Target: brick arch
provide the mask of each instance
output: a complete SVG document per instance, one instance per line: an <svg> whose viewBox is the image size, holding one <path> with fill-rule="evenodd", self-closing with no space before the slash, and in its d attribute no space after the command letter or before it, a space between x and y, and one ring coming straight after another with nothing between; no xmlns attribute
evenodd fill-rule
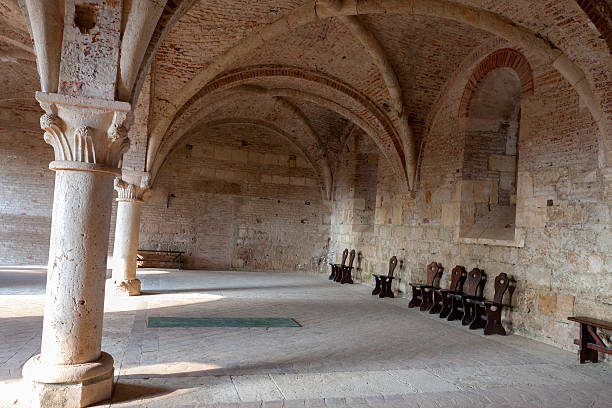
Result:
<svg viewBox="0 0 612 408"><path fill-rule="evenodd" d="M167 138L159 151L155 165L151 170L150 182L154 183L163 164L167 159L174 147L186 134L190 133L197 127L201 127L202 123L221 123L225 121L235 122L238 118L244 122L265 124L277 134L284 137L301 151L312 166L320 180L327 199L331 193L332 177L330 166L318 135L304 119L302 112L283 97L275 97L266 93L263 88L251 87L236 87L230 92L225 92L221 98L211 102L207 101L202 108L187 115L182 115L177 125L171 128ZM213 113L227 104L233 104L247 96L269 98L274 98L282 114L289 118L299 127L304 128L303 137L298 137L291 130L279 127L261 118L266 116L253 116L248 113L224 115L216 115L211 119Z"/></svg>
<svg viewBox="0 0 612 408"><path fill-rule="evenodd" d="M167 37L174 26L199 0L167 0L154 30L152 34L138 71L137 76L129 97L129 103L136 104L146 78L147 74L150 70L154 59L160 46Z"/></svg>
<svg viewBox="0 0 612 408"><path fill-rule="evenodd" d="M577 3L587 15L593 24L601 34L608 46L609 51L612 52L612 6L608 4L605 0L576 0Z"/></svg>
<svg viewBox="0 0 612 408"><path fill-rule="evenodd" d="M388 115L373 101L365 94L337 78L319 72L291 66L265 65L259 65L236 69L219 75L208 83L197 92L177 111L170 124L168 130L172 129L191 109L208 96L233 89L242 85L248 85L259 80L266 79L283 78L295 81L315 84L319 89L341 96L350 100L354 107L341 106L341 111L333 106L323 106L336 112L359 125L364 122L371 131L365 131L376 143L391 164L404 190L409 190L408 181L405 165L405 158L400 139L397 131ZM168 131L155 148L149 150L150 154L157 154L147 158L150 168L154 168L160 148L165 143L168 136ZM300 98L299 93L295 93L295 97Z"/></svg>
<svg viewBox="0 0 612 408"><path fill-rule="evenodd" d="M294 10L288 15L281 18L270 24L262 26L217 57L213 63L197 73L193 79L182 87L168 102L166 109L152 125L146 162L148 171L153 161L160 143L178 110L200 89L216 77L234 66L235 62L259 47L264 46L269 38L273 38L293 32L300 27L326 18L352 15L390 13L405 13L413 15L434 16L460 22L489 32L533 53L545 62L555 67L563 77L567 79L578 93L591 113L599 128L606 163L612 163L612 151L610 137L610 126L606 119L610 109L604 102L602 87L595 86L604 79L597 78L593 72L585 71L570 60L569 56L556 45L542 37L541 35L486 8L466 6L453 1L443 0L433 2L429 0L417 0L393 2L382 2L378 0L361 0L357 8L355 2L334 0L330 1L317 0L313 3L309 2ZM416 163L409 163L410 167Z"/></svg>
<svg viewBox="0 0 612 408"><path fill-rule="evenodd" d="M328 191L331 187L331 174L327 174L317 161L307 149L289 133L269 120L255 119L247 117L238 117L231 116L218 119L205 120L197 124L198 128L202 129L225 126L238 125L256 127L264 129L280 137L290 144L297 148L304 156L314 171L319 181L319 185L321 193L321 197L324 201L329 199L329 195ZM151 186L155 185L159 173L170 156L172 148L160 163L150 182ZM184 132L176 141L173 147L182 139L190 134L190 132Z"/></svg>
<svg viewBox="0 0 612 408"><path fill-rule="evenodd" d="M505 48L496 51L490 54L482 60L474 70L468 80L462 95L458 111L458 117L468 117L471 100L474 93L480 81L490 72L498 68L512 68L517 74L521 82L522 92L523 96L528 95L533 95L534 89L534 85L533 74L529 63L523 54L514 49L509 48Z"/></svg>

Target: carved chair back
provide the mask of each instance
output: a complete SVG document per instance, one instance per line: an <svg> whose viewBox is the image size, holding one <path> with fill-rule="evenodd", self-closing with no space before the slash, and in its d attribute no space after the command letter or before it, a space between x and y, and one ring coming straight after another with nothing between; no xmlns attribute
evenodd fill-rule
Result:
<svg viewBox="0 0 612 408"><path fill-rule="evenodd" d="M395 269L397 265L397 260L396 256L393 256L390 258L389 265L388 277L393 277L393 274Z"/></svg>
<svg viewBox="0 0 612 408"><path fill-rule="evenodd" d="M506 273L501 273L495 278L495 282L494 286L495 290L494 295L494 302L502 305L503 298L505 293L508 288L510 283L510 279L508 277Z"/></svg>
<svg viewBox="0 0 612 408"><path fill-rule="evenodd" d="M466 294L469 296L478 296L479 288L482 295L482 288L486 280L486 274L481 269L477 268L473 268L468 274L467 283L467 287Z"/></svg>
<svg viewBox="0 0 612 408"><path fill-rule="evenodd" d="M433 262L428 265L427 270L427 285L434 286L435 286L435 282L437 279L438 283L441 276L443 271L443 267L438 263L437 262Z"/></svg>
<svg viewBox="0 0 612 408"><path fill-rule="evenodd" d="M347 248L343 251L341 265L344 266L349 252Z"/></svg>
<svg viewBox="0 0 612 408"><path fill-rule="evenodd" d="M349 258L349 262L348 266L351 267L353 266L353 262L355 257L355 250L351 250Z"/></svg>
<svg viewBox="0 0 612 408"><path fill-rule="evenodd" d="M461 292L463 288L463 285L467 277L467 273L464 267L460 265L456 265L451 272L451 281L450 285L449 290L453 292Z"/></svg>

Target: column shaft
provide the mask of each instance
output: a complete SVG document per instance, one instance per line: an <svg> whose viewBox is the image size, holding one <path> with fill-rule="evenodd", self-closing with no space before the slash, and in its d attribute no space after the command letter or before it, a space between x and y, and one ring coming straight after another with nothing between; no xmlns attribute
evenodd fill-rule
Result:
<svg viewBox="0 0 612 408"><path fill-rule="evenodd" d="M136 279L137 263L136 257L138 248L141 207L141 200L126 200L119 198L118 202L114 243L113 260L113 273L112 278L114 286L114 294L134 296L140 294L140 281Z"/></svg>
<svg viewBox="0 0 612 408"><path fill-rule="evenodd" d="M57 170L56 175L52 224L50 242L49 260L41 353L41 360L46 364L79 364L96 360L100 357L104 303L104 291L110 219L112 205L113 177L112 173L85 171Z"/></svg>

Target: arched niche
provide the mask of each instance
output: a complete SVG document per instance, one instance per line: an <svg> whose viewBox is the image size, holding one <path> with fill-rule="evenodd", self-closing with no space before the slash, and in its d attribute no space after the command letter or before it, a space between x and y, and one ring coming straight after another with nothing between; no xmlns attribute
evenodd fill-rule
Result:
<svg viewBox="0 0 612 408"><path fill-rule="evenodd" d="M470 91L469 101L465 106L464 154L463 158L461 187L461 215L459 236L463 239L489 240L515 242L518 151L518 143L520 130L521 98L524 91L520 76L514 68L500 65L486 72Z"/></svg>

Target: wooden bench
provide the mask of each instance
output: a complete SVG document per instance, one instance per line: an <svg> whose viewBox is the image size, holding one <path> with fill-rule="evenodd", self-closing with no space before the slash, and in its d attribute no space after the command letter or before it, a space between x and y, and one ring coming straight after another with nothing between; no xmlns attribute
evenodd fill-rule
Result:
<svg viewBox="0 0 612 408"><path fill-rule="evenodd" d="M354 249L350 252L348 265L342 265L340 269L341 269L341 275L339 280L336 280L337 283L338 281L342 284L353 284L353 280L351 274L352 274L353 266L354 259L356 254Z"/></svg>
<svg viewBox="0 0 612 408"><path fill-rule="evenodd" d="M410 283L413 292L411 301L409 302L408 307L411 308L419 306L421 311L429 310L433 305L433 290L438 288L440 279L443 272L443 268L442 265L436 262L431 262L427 268L427 284L418 284Z"/></svg>
<svg viewBox="0 0 612 408"><path fill-rule="evenodd" d="M578 357L581 364L589 361L594 363L598 363L598 352L609 354L612 354L612 347L605 344L601 338L597 333L597 327L606 330L612 330L612 322L586 317L579 316L577 317L568 317L568 320L580 323L580 335L579 339L575 339L574 343L579 346Z"/></svg>
<svg viewBox="0 0 612 408"><path fill-rule="evenodd" d="M393 292L391 289L392 280L394 279L393 273L397 265L397 260L396 256L391 256L389 263L389 267L388 274L386 275L373 274L376 280L376 285L373 291L372 290L372 295L379 295L380 298L388 297L393 298L394 296Z"/></svg>
<svg viewBox="0 0 612 408"><path fill-rule="evenodd" d="M183 269L183 251L147 250L139 249L137 253L137 266L142 268L153 267L160 267L175 266L179 269Z"/></svg>
<svg viewBox="0 0 612 408"><path fill-rule="evenodd" d="M327 278L330 280L336 281L337 276L341 276L341 268L345 263L349 253L348 248L347 248L343 251L341 264L331 263L328 264L331 266L331 273L329 277Z"/></svg>
<svg viewBox="0 0 612 408"><path fill-rule="evenodd" d="M439 314L441 318L445 318L451 313L452 299L449 293L462 293L464 283L467 277L467 273L464 267L459 265L456 265L451 272L451 282L448 289L434 289L433 300L434 305L429 311L430 314Z"/></svg>
<svg viewBox="0 0 612 408"><path fill-rule="evenodd" d="M495 278L494 289L494 296L493 301L472 299L468 297L466 299L467 304L473 306L473 318L470 323L469 328L473 330L478 329L484 329L484 335L490 335L495 334L502 335L506 335L506 331L501 322L501 313L504 306L508 308L512 306L503 304L503 299L511 283L515 281L508 277L506 273L501 273Z"/></svg>
<svg viewBox="0 0 612 408"><path fill-rule="evenodd" d="M453 321L461 318L462 324L467 326L473 320L475 311L471 303L467 303L465 299L481 300L484 286L487 278L485 272L478 268L473 268L468 275L467 282L467 288L466 293L449 293L451 300L451 310L447 318L448 321Z"/></svg>

